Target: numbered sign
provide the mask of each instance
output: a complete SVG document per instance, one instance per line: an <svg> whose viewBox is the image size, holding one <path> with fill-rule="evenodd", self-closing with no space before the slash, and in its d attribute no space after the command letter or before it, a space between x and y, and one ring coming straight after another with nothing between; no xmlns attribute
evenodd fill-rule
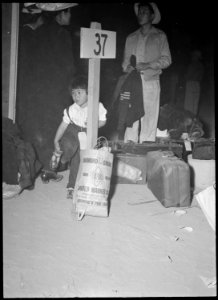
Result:
<svg viewBox="0 0 218 300"><path fill-rule="evenodd" d="M80 58L102 58L100 59L107 58L115 58L116 56L116 32L101 30L85 28L81 28L80 50Z"/></svg>

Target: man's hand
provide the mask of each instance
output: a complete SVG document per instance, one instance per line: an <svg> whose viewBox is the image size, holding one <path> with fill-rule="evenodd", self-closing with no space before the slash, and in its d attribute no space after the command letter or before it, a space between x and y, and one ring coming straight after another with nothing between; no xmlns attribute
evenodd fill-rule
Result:
<svg viewBox="0 0 218 300"><path fill-rule="evenodd" d="M55 151L59 152L60 151L60 147L59 142L55 142L54 144L55 148Z"/></svg>
<svg viewBox="0 0 218 300"><path fill-rule="evenodd" d="M136 69L130 65L128 65L126 71L128 73L130 73L134 70Z"/></svg>
<svg viewBox="0 0 218 300"><path fill-rule="evenodd" d="M150 68L150 64L148 63L139 63L136 65L136 69L139 71L142 71Z"/></svg>

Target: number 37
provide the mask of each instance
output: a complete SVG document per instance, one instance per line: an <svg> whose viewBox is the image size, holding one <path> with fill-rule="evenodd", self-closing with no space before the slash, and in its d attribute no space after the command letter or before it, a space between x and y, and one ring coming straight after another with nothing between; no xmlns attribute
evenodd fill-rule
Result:
<svg viewBox="0 0 218 300"><path fill-rule="evenodd" d="M97 38L96 42L98 46L98 49L96 50L94 49L95 56L96 55L100 55L102 51L102 56L104 56L104 53L106 41L108 37L108 35L106 34L102 34L96 33L95 36Z"/></svg>

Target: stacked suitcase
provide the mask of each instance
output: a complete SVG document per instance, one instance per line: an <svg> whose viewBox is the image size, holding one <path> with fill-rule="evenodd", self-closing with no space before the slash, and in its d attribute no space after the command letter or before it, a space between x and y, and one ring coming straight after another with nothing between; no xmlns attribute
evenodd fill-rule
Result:
<svg viewBox="0 0 218 300"><path fill-rule="evenodd" d="M109 144L114 155L114 165L113 169L112 183L129 183L146 184L146 156L148 152L156 150L171 150L176 155L181 158L183 157L183 152L184 148L183 145L178 143L169 141L151 142L146 142L142 144L134 143L125 143L122 141L110 141ZM120 161L127 164L127 165L132 167L137 168L142 171L142 179L136 182L131 181L124 177L120 176L116 176L117 165L118 165Z"/></svg>
<svg viewBox="0 0 218 300"><path fill-rule="evenodd" d="M162 150L163 151L169 150L173 152L174 154L180 158L183 158L184 152L184 142L183 140L179 141L174 141L166 139L160 139L156 142L144 142L141 144L131 142L129 143L125 143L122 141L111 141L110 140L109 145L114 153L125 154L125 153L137 155L145 155L150 151Z"/></svg>
<svg viewBox="0 0 218 300"><path fill-rule="evenodd" d="M117 153L114 155L113 170L113 174L111 182L114 183L121 183L132 184L130 183L139 184L146 184L146 155L131 154L125 153ZM119 170L119 166L121 163L126 164L127 168L129 167L131 168L132 166L134 173L134 169L138 169L141 173L140 180L133 180L129 177L124 174L120 174Z"/></svg>
<svg viewBox="0 0 218 300"><path fill-rule="evenodd" d="M192 155L193 159L208 160L215 159L215 139L202 139L204 138L197 140L194 142L193 143L193 148Z"/></svg>
<svg viewBox="0 0 218 300"><path fill-rule="evenodd" d="M191 203L190 174L190 166L183 160L184 148L182 144L170 142L168 143L157 143L149 142L141 144L136 144L117 142L112 142L111 147L114 154L114 163L121 161L142 171L142 180L134 183L143 184L147 184L148 187L164 207L189 207ZM119 178L115 176L112 180L112 183L132 183L124 178Z"/></svg>
<svg viewBox="0 0 218 300"><path fill-rule="evenodd" d="M161 203L165 207L187 207L191 205L190 182L190 169L188 164L174 155L172 151L152 151L147 154L147 186Z"/></svg>

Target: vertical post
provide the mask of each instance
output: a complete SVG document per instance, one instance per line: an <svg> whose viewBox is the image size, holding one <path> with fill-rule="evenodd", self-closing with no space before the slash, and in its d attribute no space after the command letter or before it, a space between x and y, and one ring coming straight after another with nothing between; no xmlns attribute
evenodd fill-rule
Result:
<svg viewBox="0 0 218 300"><path fill-rule="evenodd" d="M17 77L17 66L18 46L18 42L19 22L19 3L12 3L12 8L11 29L11 40L10 61L10 67L9 88L9 100L8 117L13 120L14 123L15 121L16 105L16 97Z"/></svg>
<svg viewBox="0 0 218 300"><path fill-rule="evenodd" d="M89 149L94 148L97 142L98 132L98 123L99 101L99 97L100 75L100 59L98 58L92 58L90 59L89 60L89 64L88 85L88 109L87 130L87 148ZM101 29L101 24L96 22L92 22L91 24L91 28L96 29Z"/></svg>

